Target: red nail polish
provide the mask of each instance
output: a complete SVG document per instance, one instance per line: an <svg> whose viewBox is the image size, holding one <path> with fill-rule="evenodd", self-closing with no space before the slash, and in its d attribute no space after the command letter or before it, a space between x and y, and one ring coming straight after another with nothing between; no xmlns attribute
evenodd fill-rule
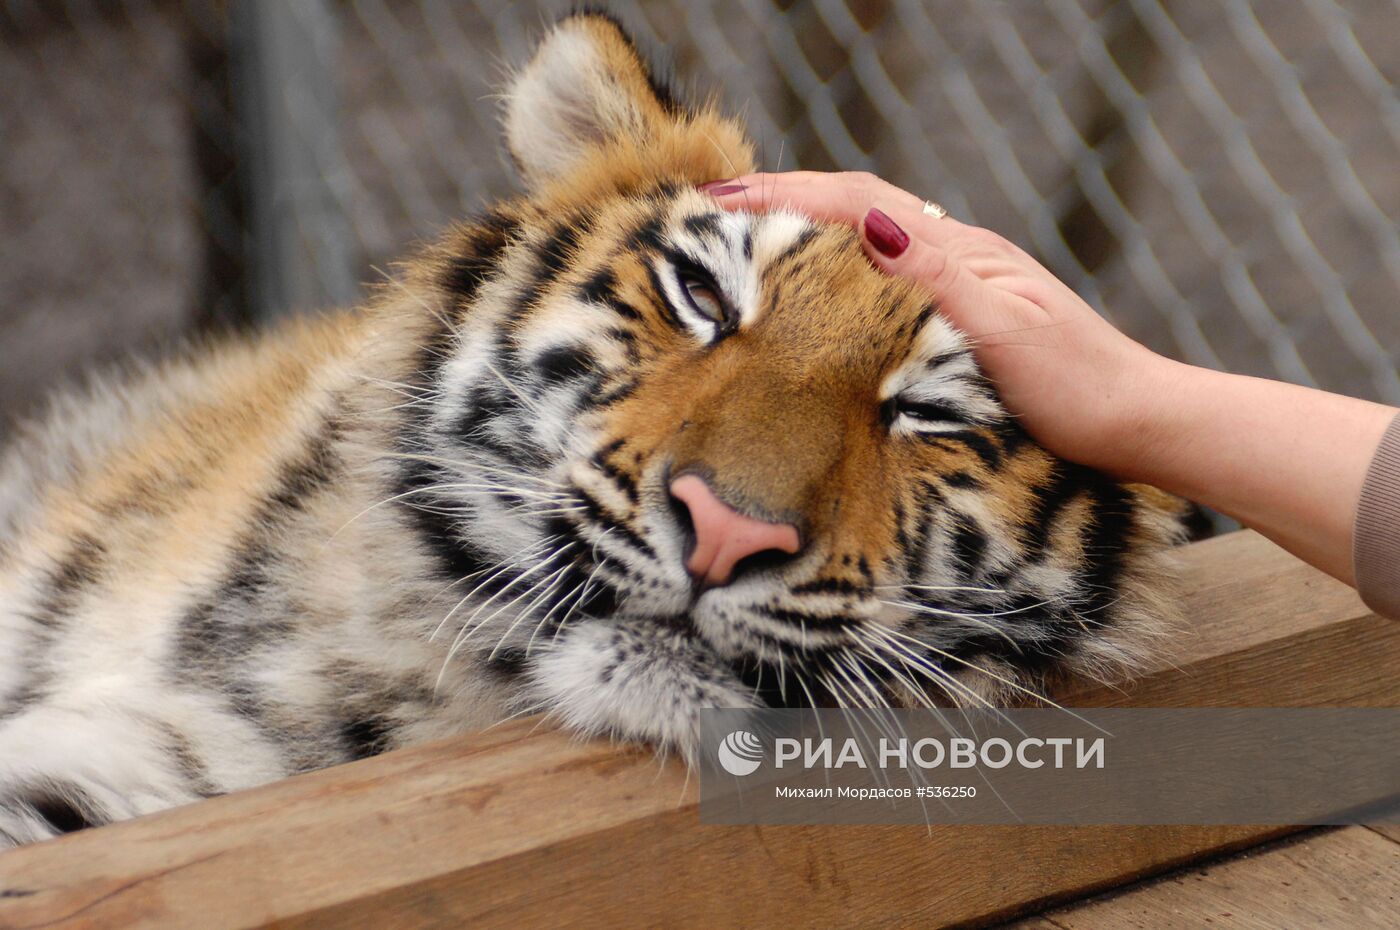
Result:
<svg viewBox="0 0 1400 930"><path fill-rule="evenodd" d="M910 242L909 237L888 215L876 208L871 208L864 219L864 228L867 237L876 250L887 257L894 258L902 254L907 248Z"/></svg>
<svg viewBox="0 0 1400 930"><path fill-rule="evenodd" d="M709 181L697 187L699 191L718 197L738 193L747 189L746 185L732 183L725 180Z"/></svg>

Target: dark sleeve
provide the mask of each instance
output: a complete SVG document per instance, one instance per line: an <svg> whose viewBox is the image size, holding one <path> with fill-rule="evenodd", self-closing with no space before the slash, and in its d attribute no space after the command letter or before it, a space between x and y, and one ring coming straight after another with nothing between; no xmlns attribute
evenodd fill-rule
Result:
<svg viewBox="0 0 1400 930"><path fill-rule="evenodd" d="M1371 464L1362 489L1354 535L1354 568L1357 588L1368 607L1383 616L1400 619L1400 416L1396 416L1386 432Z"/></svg>

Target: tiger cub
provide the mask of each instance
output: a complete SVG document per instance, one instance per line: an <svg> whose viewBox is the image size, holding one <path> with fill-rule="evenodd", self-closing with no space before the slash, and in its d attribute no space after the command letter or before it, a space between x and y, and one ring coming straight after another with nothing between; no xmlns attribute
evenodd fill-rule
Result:
<svg viewBox="0 0 1400 930"><path fill-rule="evenodd" d="M736 121L679 103L649 73L632 42L608 17L583 13L558 22L509 85L503 131L527 193L450 230L359 311L293 323L253 340L213 346L58 402L48 421L28 428L0 462L0 845L20 844L490 725L514 713L543 712L572 728L690 752L699 709L712 706L969 704L1002 700L1062 673L1112 675L1138 662L1173 612L1161 560L1182 531L1180 502L1055 459L1020 432L929 295L870 266L853 231L787 213L723 213L695 184L753 170L753 150Z"/></svg>

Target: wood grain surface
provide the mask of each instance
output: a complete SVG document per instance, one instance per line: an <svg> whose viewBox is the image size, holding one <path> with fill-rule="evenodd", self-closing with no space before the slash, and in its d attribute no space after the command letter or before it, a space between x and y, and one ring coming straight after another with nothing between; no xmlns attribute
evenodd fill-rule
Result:
<svg viewBox="0 0 1400 930"><path fill-rule="evenodd" d="M1390 930L1400 924L1400 844L1372 828L1349 827L1289 839L1274 845L1200 867L1188 868L1123 892L1016 923L1006 930L1197 930L1203 926L1241 930Z"/></svg>

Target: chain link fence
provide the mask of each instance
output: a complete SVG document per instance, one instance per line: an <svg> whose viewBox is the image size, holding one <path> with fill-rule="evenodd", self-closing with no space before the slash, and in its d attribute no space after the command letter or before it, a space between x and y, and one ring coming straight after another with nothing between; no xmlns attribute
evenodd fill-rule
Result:
<svg viewBox="0 0 1400 930"><path fill-rule="evenodd" d="M1180 359L1400 403L1400 35L1400 7L1392 0L1025 0L726 0L633 2L609 4L696 98L713 93L747 121L767 168L868 169L1022 243L1138 340ZM432 0L93 0L0 2L0 190L0 409L24 412L52 382L78 368L208 327L352 300L413 242L513 187L497 143L495 94L507 69L565 4Z"/></svg>

